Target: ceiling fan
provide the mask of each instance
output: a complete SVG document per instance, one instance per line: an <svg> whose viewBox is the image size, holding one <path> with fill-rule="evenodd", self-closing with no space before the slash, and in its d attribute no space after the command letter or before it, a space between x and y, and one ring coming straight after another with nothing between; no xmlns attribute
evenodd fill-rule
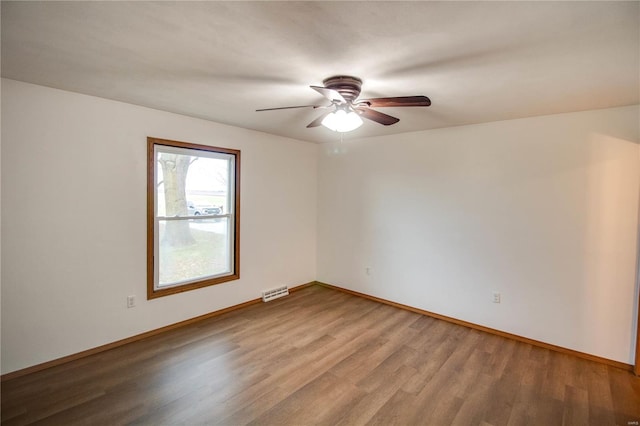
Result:
<svg viewBox="0 0 640 426"><path fill-rule="evenodd" d="M322 125L334 131L343 132L354 130L362 124L362 117L387 126L401 121L397 118L377 111L371 108L420 106L424 107L431 106L430 98L421 95L417 96L389 97L358 100L363 82L359 78L350 76L335 76L323 80L323 87L317 86L309 86L332 102L328 105L307 105L260 109L255 111L269 111L285 109L302 108L326 109L326 111L306 126L308 128L317 127Z"/></svg>

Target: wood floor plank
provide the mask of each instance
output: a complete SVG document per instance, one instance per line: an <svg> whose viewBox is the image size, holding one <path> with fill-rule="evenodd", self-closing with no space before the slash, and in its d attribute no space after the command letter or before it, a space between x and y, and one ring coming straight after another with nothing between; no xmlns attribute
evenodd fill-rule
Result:
<svg viewBox="0 0 640 426"><path fill-rule="evenodd" d="M422 351L421 364L418 368L417 374L403 386L403 390L416 394L422 391L436 373L441 370L443 366L455 352L458 347L458 340L450 334L451 329L449 324L445 324L442 327L434 326L430 331L440 337L435 337L429 341L424 341L418 346Z"/></svg>
<svg viewBox="0 0 640 426"><path fill-rule="evenodd" d="M249 423L257 425L268 424L285 424L290 422L294 424L313 424L320 423L321 416L333 407L341 403L345 403L345 398L349 395L353 398L357 396L358 390L351 384L340 380L328 371L310 382L280 402L263 415ZM317 404L316 395L323 395L325 399L332 402L332 404Z"/></svg>
<svg viewBox="0 0 640 426"><path fill-rule="evenodd" d="M627 373L619 369L608 367L607 369L612 399L615 403L616 408L614 412L617 424L626 425L632 424L640 419L640 401L636 395L640 395L640 380L628 380Z"/></svg>
<svg viewBox="0 0 640 426"><path fill-rule="evenodd" d="M400 388L403 383L416 373L414 368L405 366L401 366L392 376L378 387L374 389L347 410L341 414L340 418L335 420L333 424L340 426L347 426L357 424L363 424L371 420L373 417L381 408Z"/></svg>
<svg viewBox="0 0 640 426"><path fill-rule="evenodd" d="M574 387L570 385L565 385L566 388L564 394L564 407L562 424L567 426L580 425L589 425L588 393L586 390Z"/></svg>
<svg viewBox="0 0 640 426"><path fill-rule="evenodd" d="M414 424L409 421L410 417L412 416L416 406L416 396L403 391L402 389L398 389L376 412L365 424L369 426L377 426L406 425ZM360 424L358 422L354 424Z"/></svg>
<svg viewBox="0 0 640 426"><path fill-rule="evenodd" d="M78 360L3 382L1 396L1 420L3 425L109 425L132 424L148 425L201 424L236 425L254 424L303 425L449 425L628 425L640 420L640 378L616 368L460 326L319 286L311 286L269 303L252 305Z"/></svg>
<svg viewBox="0 0 640 426"><path fill-rule="evenodd" d="M575 362L583 366L584 371L586 378L586 387L589 399L589 421L593 424L615 424L615 420L616 414L614 408L614 401L611 392L609 370L606 366L600 364L590 363L581 363Z"/></svg>
<svg viewBox="0 0 640 426"><path fill-rule="evenodd" d="M487 408L487 401L492 398L492 394L497 378L485 374L475 375L476 380L473 386L469 386L464 392L465 396L458 394L459 398L463 401L450 425L457 425L464 426L472 424L474 425L479 424L484 421Z"/></svg>

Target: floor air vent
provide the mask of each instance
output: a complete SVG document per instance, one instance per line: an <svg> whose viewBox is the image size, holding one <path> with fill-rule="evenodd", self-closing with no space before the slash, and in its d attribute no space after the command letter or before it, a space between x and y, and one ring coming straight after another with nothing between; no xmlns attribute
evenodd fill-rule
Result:
<svg viewBox="0 0 640 426"><path fill-rule="evenodd" d="M268 290L262 292L262 296L263 302L267 302L287 295L289 294L288 288L287 286L283 286L281 287L280 287Z"/></svg>

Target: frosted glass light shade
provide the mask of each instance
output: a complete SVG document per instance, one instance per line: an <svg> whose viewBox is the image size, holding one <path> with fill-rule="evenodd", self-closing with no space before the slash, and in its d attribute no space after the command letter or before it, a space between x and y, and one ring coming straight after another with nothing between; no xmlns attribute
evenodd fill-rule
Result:
<svg viewBox="0 0 640 426"><path fill-rule="evenodd" d="M363 122L357 113L352 111L347 113L345 110L339 109L339 110L326 116L323 120L321 124L332 131L343 132L348 132L356 129L361 126Z"/></svg>

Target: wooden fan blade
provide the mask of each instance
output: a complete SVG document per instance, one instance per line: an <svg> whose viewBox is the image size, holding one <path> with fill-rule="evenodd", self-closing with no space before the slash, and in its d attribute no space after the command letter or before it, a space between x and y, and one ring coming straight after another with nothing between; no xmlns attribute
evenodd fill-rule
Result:
<svg viewBox="0 0 640 426"><path fill-rule="evenodd" d="M305 108L320 108L323 106L311 105L305 105L301 106L295 106L281 107L271 108L261 109L257 109L256 112L265 111L281 110L286 109Z"/></svg>
<svg viewBox="0 0 640 426"><path fill-rule="evenodd" d="M398 118L376 111L365 107L360 108L356 108L357 112L363 117L381 124L386 126L394 124L400 121Z"/></svg>
<svg viewBox="0 0 640 426"><path fill-rule="evenodd" d="M431 105L431 102L429 98L425 96L406 96L404 97L398 97L378 98L363 100L358 101L358 104L364 103L371 107L398 107L419 106L426 107Z"/></svg>
<svg viewBox="0 0 640 426"><path fill-rule="evenodd" d="M333 111L327 111L314 120L305 127L309 128L321 126L323 119Z"/></svg>
<svg viewBox="0 0 640 426"><path fill-rule="evenodd" d="M346 103L346 101L342 95L337 91L335 90L317 86L310 86L310 87L318 92L325 97L333 102L335 101L338 102L342 103Z"/></svg>

